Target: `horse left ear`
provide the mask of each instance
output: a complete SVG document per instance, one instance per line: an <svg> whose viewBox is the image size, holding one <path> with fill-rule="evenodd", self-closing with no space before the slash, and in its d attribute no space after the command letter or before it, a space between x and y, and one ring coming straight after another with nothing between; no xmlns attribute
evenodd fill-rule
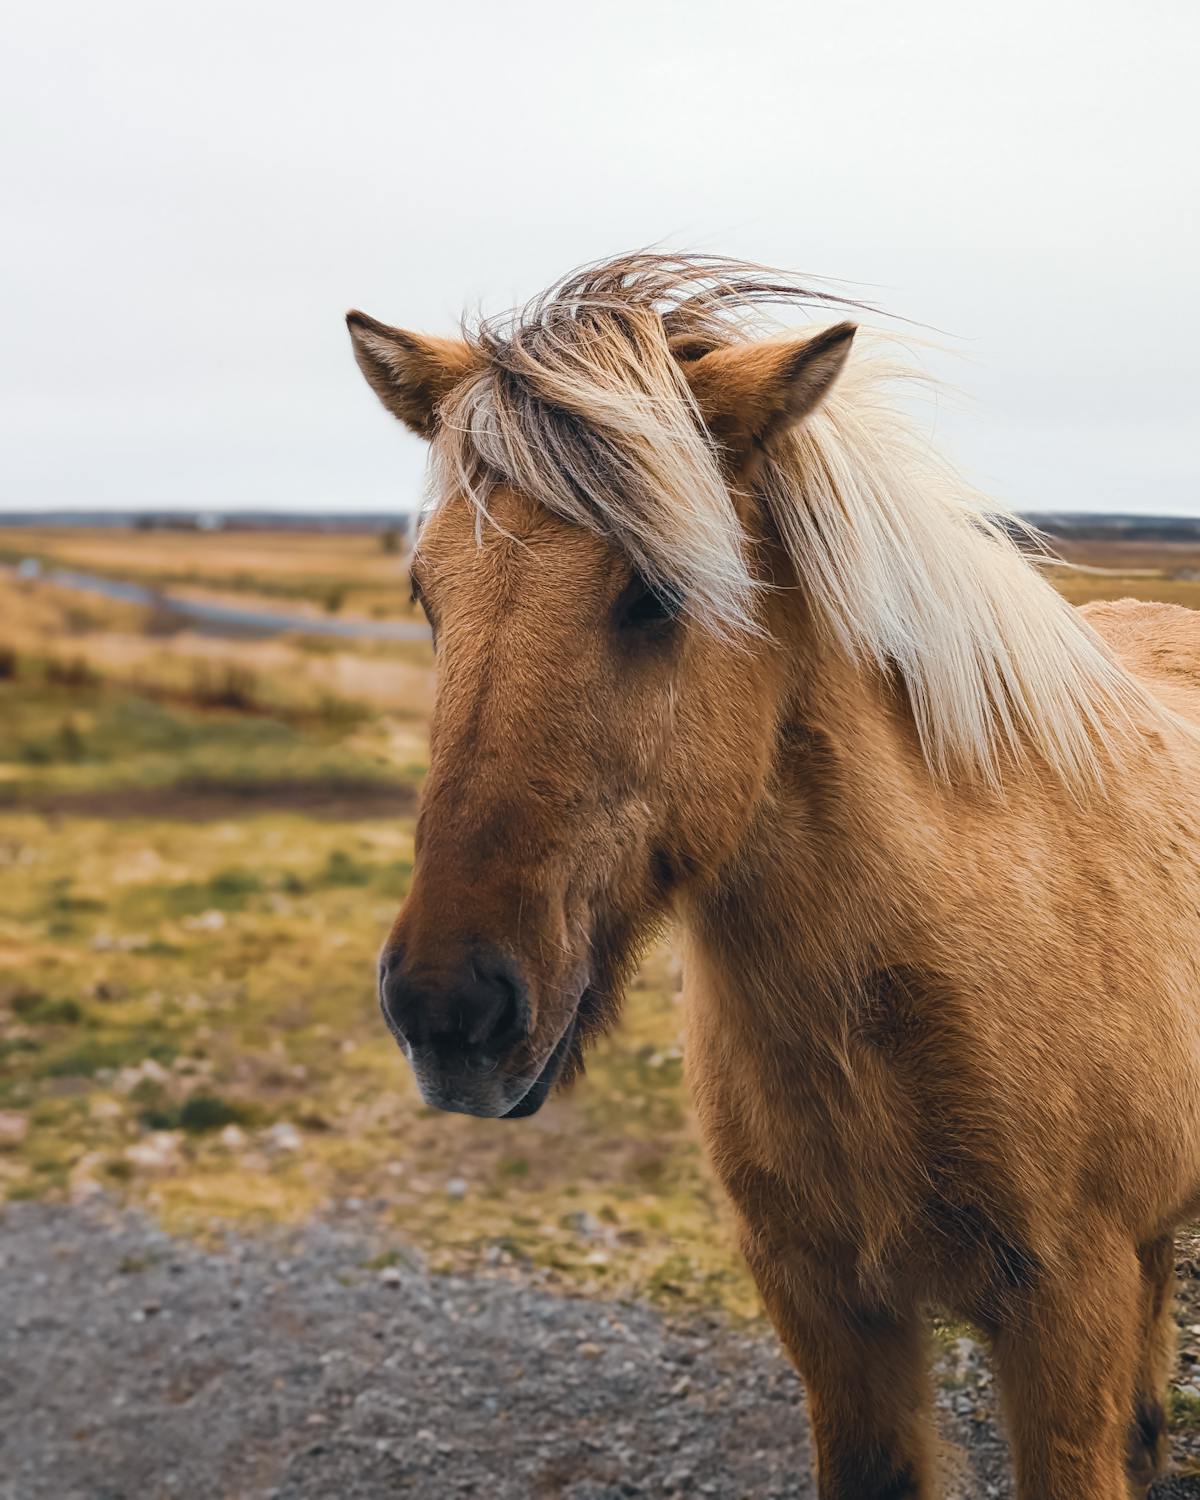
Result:
<svg viewBox="0 0 1200 1500"><path fill-rule="evenodd" d="M461 340L413 333L387 325L356 310L345 315L359 368L385 407L417 434L428 439L436 430L440 405L447 395L474 372L477 362L472 349Z"/></svg>
<svg viewBox="0 0 1200 1500"><path fill-rule="evenodd" d="M723 346L690 361L684 357L682 367L709 431L735 461L745 464L774 439L813 411L830 390L847 359L857 326L846 321L801 339L789 338Z"/></svg>

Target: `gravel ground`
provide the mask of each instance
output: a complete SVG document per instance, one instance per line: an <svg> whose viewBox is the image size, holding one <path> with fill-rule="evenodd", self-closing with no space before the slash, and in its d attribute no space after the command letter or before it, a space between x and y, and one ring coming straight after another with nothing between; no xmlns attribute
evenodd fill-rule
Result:
<svg viewBox="0 0 1200 1500"><path fill-rule="evenodd" d="M434 1277L406 1267L368 1268L377 1246L363 1230L314 1225L290 1237L232 1241L217 1253L171 1239L138 1216L95 1203L71 1208L11 1204L0 1221L0 1498L10 1500L146 1500L213 1495L226 1500L366 1500L401 1495L509 1500L624 1500L628 1497L711 1496L723 1500L807 1500L815 1495L801 1388L768 1336L733 1331L712 1320L667 1318L647 1307L571 1299L512 1281ZM977 1346L964 1339L946 1352L938 1370L949 1500L1000 1500L1011 1496L988 1373ZM1161 1499L1200 1495L1194 1480L1160 1486Z"/></svg>

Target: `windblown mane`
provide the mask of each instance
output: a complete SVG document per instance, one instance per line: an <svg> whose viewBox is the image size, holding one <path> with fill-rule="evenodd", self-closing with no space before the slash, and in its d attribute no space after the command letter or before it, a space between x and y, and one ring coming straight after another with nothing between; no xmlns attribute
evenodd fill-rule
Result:
<svg viewBox="0 0 1200 1500"><path fill-rule="evenodd" d="M936 774L969 773L996 785L1004 759L1035 751L1070 783L1094 778L1100 770L1099 751L1152 704L1147 694L1023 555L1014 538L1031 532L1009 512L968 487L927 444L891 398L914 374L861 336L848 366L822 405L776 447L759 477L759 489L819 618L852 659L903 680L927 763ZM620 546L649 581L675 595L698 622L723 635L760 631L744 536L712 441L706 433L678 359L778 330L764 310L847 302L803 287L784 273L719 258L641 253L574 272L520 312L464 332L481 357L481 371L448 402L433 449L433 500L465 492L484 524L494 488L508 485Z"/></svg>

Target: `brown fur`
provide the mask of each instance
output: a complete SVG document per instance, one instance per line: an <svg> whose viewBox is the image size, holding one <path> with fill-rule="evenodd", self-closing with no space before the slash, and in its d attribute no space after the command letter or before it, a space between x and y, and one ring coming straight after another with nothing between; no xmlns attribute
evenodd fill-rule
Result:
<svg viewBox="0 0 1200 1500"><path fill-rule="evenodd" d="M737 1212L743 1249L775 1326L808 1387L822 1500L895 1500L934 1494L924 1320L931 1306L974 1321L993 1339L1022 1500L1120 1500L1145 1486L1161 1462L1170 1319L1170 1231L1200 1200L1200 751L1184 729L1149 711L1108 759L1102 787L1073 788L1037 755L1007 765L1002 791L931 772L904 693L823 631L739 460L749 564L757 581L760 633L734 642L685 619L646 631L621 625L635 579L624 553L502 483L490 496L491 529L462 496L445 498L422 533L415 575L438 630L440 680L414 882L390 943L435 975L463 945L485 936L519 958L530 987L530 1034L504 1065L515 1076L533 1076L580 1007L567 1073L579 1068L586 1038L613 1019L623 979L647 934L673 911L686 946L687 1067L708 1149ZM1130 602L1089 608L1089 621L1151 694L1200 721L1200 615ZM697 381L696 399L711 429L755 432L787 393L767 388L789 361L722 350L728 382ZM413 425L435 426L432 404Z"/></svg>

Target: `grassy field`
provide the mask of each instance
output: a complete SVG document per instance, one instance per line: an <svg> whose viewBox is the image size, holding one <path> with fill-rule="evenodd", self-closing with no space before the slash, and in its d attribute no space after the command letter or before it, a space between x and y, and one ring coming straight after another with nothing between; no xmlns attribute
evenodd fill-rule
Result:
<svg viewBox="0 0 1200 1500"><path fill-rule="evenodd" d="M423 773L433 664L426 645L333 649L301 637L233 644L180 631L166 638L150 613L12 580L0 583L0 1185L9 1197L80 1195L102 1188L150 1208L172 1227L208 1236L225 1226L368 1208L396 1227L396 1255L415 1244L437 1265L533 1263L578 1284L753 1306L727 1237L712 1233L720 1198L702 1166L681 1083L676 985L667 951L651 955L632 995L621 1035L601 1048L584 1083L522 1126L436 1115L423 1108L403 1060L378 1020L372 960L409 880L414 799ZM171 572L195 539L150 537L153 562L137 557L142 537L125 537L126 573ZM335 538L329 567L352 571L362 538Z"/></svg>
<svg viewBox="0 0 1200 1500"><path fill-rule="evenodd" d="M1095 600L1128 597L1176 604L1200 609L1200 546L1178 543L1095 540L1057 543L1056 551L1071 566L1054 569L1051 574L1060 591L1075 605Z"/></svg>
<svg viewBox="0 0 1200 1500"><path fill-rule="evenodd" d="M175 1229L218 1236L224 1227L365 1209L394 1227L397 1257L415 1245L435 1265L532 1264L583 1286L752 1310L755 1300L722 1223L724 1208L697 1146L681 1076L677 984L668 950L649 955L617 1035L596 1052L586 1080L531 1121L509 1124L430 1114L377 1016L372 959L410 878L413 807L423 774L433 665L426 645L356 647L293 637L237 643L194 634L145 611L0 578L0 1189L11 1198L110 1192L149 1208ZM407 613L401 563L374 538L72 533L5 536L7 551L176 585L272 594L320 609L322 589L339 587L346 610ZM1072 599L1132 594L1200 605L1200 560L1166 553L1075 558L1111 572L1057 572L1056 579Z"/></svg>
<svg viewBox="0 0 1200 1500"><path fill-rule="evenodd" d="M412 615L401 542L395 533L371 535L300 532L150 531L49 527L0 529L0 562L15 563L27 558L157 586L192 595L233 594L242 602L254 600L326 612L359 614L375 618L408 617Z"/></svg>

